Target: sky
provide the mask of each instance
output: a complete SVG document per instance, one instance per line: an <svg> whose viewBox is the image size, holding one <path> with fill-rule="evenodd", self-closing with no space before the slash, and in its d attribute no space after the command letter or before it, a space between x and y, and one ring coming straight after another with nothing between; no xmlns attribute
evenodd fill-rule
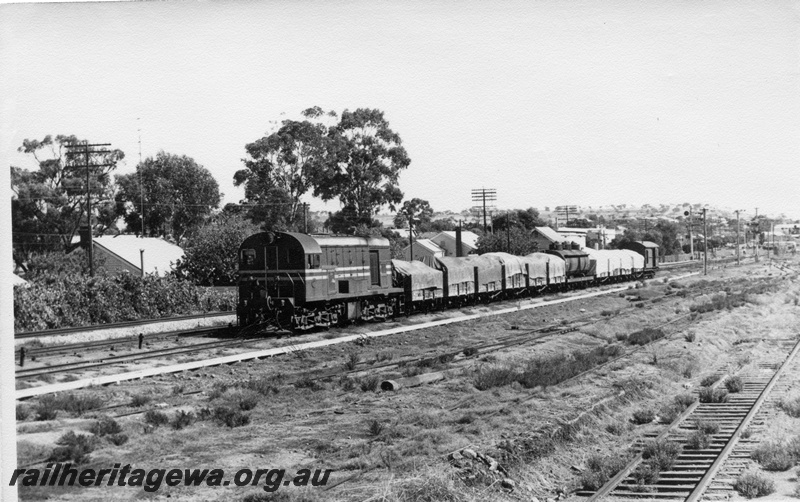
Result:
<svg viewBox="0 0 800 502"><path fill-rule="evenodd" d="M471 206L471 189L495 188L498 208L543 207L570 204L585 208L611 204L699 203L761 213L783 213L800 219L800 1L673 0L523 1L283 1L121 2L0 5L0 162L33 169L34 160L16 151L24 139L41 139L48 134L71 134L123 150L127 157L116 173L134 172L139 156L139 137L144 158L162 151L191 157L213 173L227 202L239 202L244 192L233 186L233 173L243 167L244 147L312 105L328 110L379 108L402 139L412 162L399 179L405 197L427 199L435 210L461 210ZM336 210L339 205L310 198L311 209Z"/></svg>

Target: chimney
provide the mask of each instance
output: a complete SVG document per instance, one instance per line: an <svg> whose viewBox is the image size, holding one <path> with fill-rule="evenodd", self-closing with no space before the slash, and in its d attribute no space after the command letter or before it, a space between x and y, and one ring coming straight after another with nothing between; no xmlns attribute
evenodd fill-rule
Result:
<svg viewBox="0 0 800 502"><path fill-rule="evenodd" d="M460 257L463 256L462 247L461 223L459 220L459 224L456 230L456 257Z"/></svg>

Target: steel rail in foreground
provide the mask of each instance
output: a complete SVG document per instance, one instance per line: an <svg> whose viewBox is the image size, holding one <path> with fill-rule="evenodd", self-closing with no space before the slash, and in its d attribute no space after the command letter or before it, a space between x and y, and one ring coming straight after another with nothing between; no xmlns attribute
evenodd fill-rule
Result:
<svg viewBox="0 0 800 502"><path fill-rule="evenodd" d="M203 314L196 314L184 316L171 317L131 321L127 321L116 323L101 324L78 327L60 328L48 330L20 332L14 335L16 340L41 337L65 335L110 329L122 328L140 326L165 322L173 322L220 317L235 315L235 311L223 311L219 312L211 312Z"/></svg>
<svg viewBox="0 0 800 502"><path fill-rule="evenodd" d="M695 403L658 435L657 439L665 439L681 425L687 426L686 421L692 416L697 420L711 420L720 423L719 434L714 435L710 445L704 449L693 450L683 449L671 470L662 472L655 484L638 486L648 491L637 491L635 482L623 483L643 459L640 453L630 463L590 497L587 502L601 500L608 496L619 498L641 498L665 500L669 499L695 502L700 499L731 452L735 447L740 436L760 409L772 389L800 350L800 341L796 341L792 350L775 373L766 381L755 376L744 381L745 386L742 392L730 394L731 400L725 403ZM673 436L672 441L683 441L683 434ZM715 387L724 381L720 379Z"/></svg>
<svg viewBox="0 0 800 502"><path fill-rule="evenodd" d="M735 446L742 433L747 427L758 412L769 394L800 349L800 340L794 347L794 348L762 392L753 407L733 434L727 445L723 449L719 456L711 466L696 487L686 499L686 502L696 502L700 499Z"/></svg>

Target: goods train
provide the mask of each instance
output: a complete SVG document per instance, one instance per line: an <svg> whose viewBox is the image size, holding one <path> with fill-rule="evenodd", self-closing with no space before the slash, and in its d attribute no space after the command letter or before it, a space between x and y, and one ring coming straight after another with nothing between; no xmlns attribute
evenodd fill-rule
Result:
<svg viewBox="0 0 800 502"><path fill-rule="evenodd" d="M280 328L303 331L317 327L325 328L358 320L382 320L416 312L455 307L606 283L652 277L657 270L658 246L651 242L630 242L624 250L605 250L579 249L577 245L519 256L499 252L461 257L436 257L430 266L420 261L391 260L389 240L383 238L369 237L318 235L284 232L261 232L246 238L238 249L239 271L237 317L240 326L275 325Z"/></svg>

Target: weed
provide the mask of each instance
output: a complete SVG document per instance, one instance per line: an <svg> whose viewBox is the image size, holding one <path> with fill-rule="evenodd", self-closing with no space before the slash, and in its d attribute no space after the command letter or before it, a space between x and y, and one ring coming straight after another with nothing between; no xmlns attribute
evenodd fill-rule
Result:
<svg viewBox="0 0 800 502"><path fill-rule="evenodd" d="M664 331L659 328L644 328L644 329L630 334L627 338L627 342L632 345L638 345L642 346L664 337L665 335Z"/></svg>
<svg viewBox="0 0 800 502"><path fill-rule="evenodd" d="M628 429L629 424L625 422L621 421L617 421L607 424L605 430L609 433L618 436L620 436L625 433Z"/></svg>
<svg viewBox="0 0 800 502"><path fill-rule="evenodd" d="M475 416L471 413L466 413L466 414L462 416L458 419L456 421L457 424L464 425L470 424L474 422L475 420Z"/></svg>
<svg viewBox="0 0 800 502"><path fill-rule="evenodd" d="M720 429L720 425L716 422L707 420L698 420L696 423L696 429L706 434L715 434L719 433Z"/></svg>
<svg viewBox="0 0 800 502"><path fill-rule="evenodd" d="M140 407L145 405L152 400L152 396L144 393L135 394L131 397L131 401L130 406L135 407Z"/></svg>
<svg viewBox="0 0 800 502"><path fill-rule="evenodd" d="M371 420L368 425L368 435L375 437L379 436L383 432L385 427L384 424L377 420Z"/></svg>
<svg viewBox="0 0 800 502"><path fill-rule="evenodd" d="M463 350L463 352L464 356L469 357L476 355L478 353L478 349L474 347L468 347Z"/></svg>
<svg viewBox="0 0 800 502"><path fill-rule="evenodd" d="M56 418L58 410L52 405L50 401L42 400L36 405L34 409L36 413L35 420L38 421L46 421L53 420Z"/></svg>
<svg viewBox="0 0 800 502"><path fill-rule="evenodd" d="M121 433L122 428L117 421L110 417L104 416L92 424L89 430L94 434L101 437L107 435Z"/></svg>
<svg viewBox="0 0 800 502"><path fill-rule="evenodd" d="M30 408L22 404L16 404L16 421L24 421L30 414Z"/></svg>
<svg viewBox="0 0 800 502"><path fill-rule="evenodd" d="M394 353L390 351L381 351L383 352L378 352L376 355L376 363L378 362L391 361L394 357Z"/></svg>
<svg viewBox="0 0 800 502"><path fill-rule="evenodd" d="M181 384L182 385L177 385L173 386L171 392L173 396L177 396L183 394L185 390L185 385Z"/></svg>
<svg viewBox="0 0 800 502"><path fill-rule="evenodd" d="M243 411L249 411L256 407L260 399L261 395L255 391L247 389L236 389L236 390L227 394L227 398L230 402L235 403L238 408Z"/></svg>
<svg viewBox="0 0 800 502"><path fill-rule="evenodd" d="M346 376L342 376L339 380L338 383L342 390L347 392L352 391L355 387L356 382L352 379Z"/></svg>
<svg viewBox="0 0 800 502"><path fill-rule="evenodd" d="M779 405L782 410L790 416L796 418L800 418L800 397L797 397L793 399L782 399Z"/></svg>
<svg viewBox="0 0 800 502"><path fill-rule="evenodd" d="M759 463L765 471L785 471L791 468L794 464L794 460L789 450L786 446L776 443L767 442L759 445L751 452L751 458Z"/></svg>
<svg viewBox="0 0 800 502"><path fill-rule="evenodd" d="M674 402L684 410L696 402L696 398L691 394L686 393L684 394L680 394L674 397Z"/></svg>
<svg viewBox="0 0 800 502"><path fill-rule="evenodd" d="M169 417L165 413L155 410L150 410L145 413L144 418L145 422L149 424L157 427L169 423Z"/></svg>
<svg viewBox="0 0 800 502"><path fill-rule="evenodd" d="M380 382L379 378L375 375L371 375L363 378L359 380L360 389L364 392L375 392L377 389Z"/></svg>
<svg viewBox="0 0 800 502"><path fill-rule="evenodd" d="M659 410L658 415L661 423L667 424L671 423L681 414L682 410L679 406L673 403L662 406Z"/></svg>
<svg viewBox="0 0 800 502"><path fill-rule="evenodd" d="M644 462L638 465L631 474L632 479L640 486L655 484L658 480L660 472L657 467L652 464Z"/></svg>
<svg viewBox="0 0 800 502"><path fill-rule="evenodd" d="M99 408L105 404L104 400L100 396L92 395L77 396L71 393L43 396L40 400L37 408L37 412L44 409L51 410L63 410L78 415L93 409Z"/></svg>
<svg viewBox="0 0 800 502"><path fill-rule="evenodd" d="M176 413L171 423L172 427L177 430L180 430L191 425L194 422L195 418L193 413L180 410L176 412Z"/></svg>
<svg viewBox="0 0 800 502"><path fill-rule="evenodd" d="M612 477L625 467L626 463L626 459L616 456L604 456L594 455L588 459L586 470L581 474L580 481L584 489L595 491L601 487Z"/></svg>
<svg viewBox="0 0 800 502"><path fill-rule="evenodd" d="M752 431L750 428L746 428L742 433L740 437L743 439L747 439L751 437L752 435Z"/></svg>
<svg viewBox="0 0 800 502"><path fill-rule="evenodd" d="M724 403L728 401L728 393L726 389L713 389L709 387L704 387L700 389L698 396L700 403Z"/></svg>
<svg viewBox="0 0 800 502"><path fill-rule="evenodd" d="M696 339L696 335L695 331L694 331L689 330L684 336L685 340L690 343L694 342Z"/></svg>
<svg viewBox="0 0 800 502"><path fill-rule="evenodd" d="M708 448L710 441L709 435L701 430L696 430L691 433L688 437L686 443L686 447L693 450L704 449Z"/></svg>
<svg viewBox="0 0 800 502"><path fill-rule="evenodd" d="M741 378L737 376L729 377L725 382L725 386L729 393L736 393L740 392L743 388L743 382Z"/></svg>
<svg viewBox="0 0 800 502"><path fill-rule="evenodd" d="M357 366L360 361L360 355L358 351L352 350L347 353L346 359L344 365L345 369L349 371L355 370Z"/></svg>
<svg viewBox="0 0 800 502"><path fill-rule="evenodd" d="M50 456L47 460L49 462L61 462L70 460L76 464L82 464L87 463L90 459L89 455L96 447L99 441L96 437L82 434L75 434L72 430L60 437L56 443L58 446L52 452Z"/></svg>
<svg viewBox="0 0 800 502"><path fill-rule="evenodd" d="M313 379L308 375L304 375L301 379L294 383L294 386L299 389L308 389L312 391L318 391L323 389L323 387L317 380Z"/></svg>
<svg viewBox="0 0 800 502"><path fill-rule="evenodd" d="M700 385L703 387L709 387L711 386L719 380L721 376L716 374L714 375L709 375L705 377L701 380Z"/></svg>
<svg viewBox="0 0 800 502"><path fill-rule="evenodd" d="M474 376L473 383L476 389L483 391L492 388L508 385L517 380L517 375L515 371L508 367L493 366L491 367L481 366Z"/></svg>
<svg viewBox="0 0 800 502"><path fill-rule="evenodd" d="M644 448L642 454L643 459L647 460L649 464L661 471L670 470L681 450L681 446L676 443L664 439L649 441Z"/></svg>
<svg viewBox="0 0 800 502"><path fill-rule="evenodd" d="M748 498L753 498L765 496L771 494L775 491L775 487L774 482L768 479L762 475L754 472L743 472L736 480L734 484L734 489L742 495Z"/></svg>
<svg viewBox="0 0 800 502"><path fill-rule="evenodd" d="M250 421L249 416L237 410L235 410L226 406L221 406L214 409L213 413L213 417L219 424L223 424L231 428L248 425Z"/></svg>
<svg viewBox="0 0 800 502"><path fill-rule="evenodd" d="M109 442L117 446L120 446L128 441L129 437L123 433L118 433L116 434L111 434L105 437Z"/></svg>
<svg viewBox="0 0 800 502"><path fill-rule="evenodd" d="M633 424L641 425L650 423L655 419L655 414L653 410L648 408L644 408L637 410L633 413L632 420Z"/></svg>
<svg viewBox="0 0 800 502"><path fill-rule="evenodd" d="M262 395L267 396L271 394L277 394L279 390L275 383L276 380L272 378L261 377L259 378L253 378L243 382L242 387L256 392Z"/></svg>
<svg viewBox="0 0 800 502"><path fill-rule="evenodd" d="M207 396L209 400L219 399L231 385L225 382L218 381L214 382L210 391L208 391Z"/></svg>

